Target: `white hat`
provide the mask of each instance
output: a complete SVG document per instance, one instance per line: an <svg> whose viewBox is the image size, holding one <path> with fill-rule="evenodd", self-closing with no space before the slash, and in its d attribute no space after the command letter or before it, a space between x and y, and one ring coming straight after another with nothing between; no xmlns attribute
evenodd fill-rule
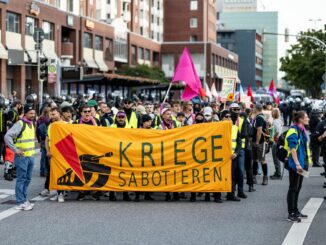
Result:
<svg viewBox="0 0 326 245"><path fill-rule="evenodd" d="M229 109L234 108L240 108L238 104L239 103L232 103L229 107Z"/></svg>
<svg viewBox="0 0 326 245"><path fill-rule="evenodd" d="M203 111L203 114L206 115L212 115L213 110L212 109L211 107L205 107Z"/></svg>

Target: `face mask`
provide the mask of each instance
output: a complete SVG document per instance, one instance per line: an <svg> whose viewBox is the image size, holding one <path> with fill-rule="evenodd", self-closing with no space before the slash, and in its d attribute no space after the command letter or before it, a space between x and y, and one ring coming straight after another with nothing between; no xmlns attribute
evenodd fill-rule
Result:
<svg viewBox="0 0 326 245"><path fill-rule="evenodd" d="M195 114L196 113L200 112L200 108L196 107L194 109Z"/></svg>
<svg viewBox="0 0 326 245"><path fill-rule="evenodd" d="M208 115L205 115L205 118L207 121L211 120L212 116Z"/></svg>
<svg viewBox="0 0 326 245"><path fill-rule="evenodd" d="M237 119L239 115L239 114L240 113L231 111L231 118L233 121Z"/></svg>
<svg viewBox="0 0 326 245"><path fill-rule="evenodd" d="M202 119L195 119L196 123L203 123L204 122L204 118Z"/></svg>

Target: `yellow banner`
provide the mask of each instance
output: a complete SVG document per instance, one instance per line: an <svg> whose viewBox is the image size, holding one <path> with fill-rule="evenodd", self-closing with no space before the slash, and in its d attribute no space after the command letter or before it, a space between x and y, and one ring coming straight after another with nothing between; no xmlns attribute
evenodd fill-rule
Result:
<svg viewBox="0 0 326 245"><path fill-rule="evenodd" d="M55 123L51 126L50 148L52 153L51 164L50 189L57 190L141 191L162 192L231 192L231 122L213 123L201 124L170 130L138 129L123 129Z"/></svg>

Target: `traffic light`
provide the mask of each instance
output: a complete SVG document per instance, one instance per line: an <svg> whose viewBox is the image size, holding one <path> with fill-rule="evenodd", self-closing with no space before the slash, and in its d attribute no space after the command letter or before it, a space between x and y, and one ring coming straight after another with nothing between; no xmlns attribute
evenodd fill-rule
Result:
<svg viewBox="0 0 326 245"><path fill-rule="evenodd" d="M40 58L39 73L39 80L46 81L48 77L48 58L44 57L45 58Z"/></svg>

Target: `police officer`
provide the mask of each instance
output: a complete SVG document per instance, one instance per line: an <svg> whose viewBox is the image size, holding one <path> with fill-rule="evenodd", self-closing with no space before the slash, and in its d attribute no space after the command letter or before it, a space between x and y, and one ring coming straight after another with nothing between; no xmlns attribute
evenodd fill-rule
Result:
<svg viewBox="0 0 326 245"><path fill-rule="evenodd" d="M315 131L312 135L312 139L313 139L321 145L321 149L324 163L323 166L326 173L326 117L325 117L323 121L320 122L317 126ZM326 181L324 184L324 188L326 188ZM326 116L326 111L325 110L325 114Z"/></svg>
<svg viewBox="0 0 326 245"><path fill-rule="evenodd" d="M35 109L30 105L25 105L24 110L24 116L22 119L15 123L13 127L6 133L5 138L5 142L10 149L14 151L15 155L14 163L17 169L17 176L15 192L16 196L16 201L17 205L14 209L21 210L25 210L25 211L33 209L33 204L30 203L27 198L27 190L32 177L32 174L34 165L35 143L35 129L33 123L36 113Z"/></svg>
<svg viewBox="0 0 326 245"><path fill-rule="evenodd" d="M322 121L322 111L318 108L314 108L311 113L310 116L309 128L311 133L311 137L310 146L312 154L313 166L314 167L319 167L321 166L319 162L320 153L321 149L321 145L317 138L318 137L312 137L312 134L313 136L315 132L318 124Z"/></svg>

